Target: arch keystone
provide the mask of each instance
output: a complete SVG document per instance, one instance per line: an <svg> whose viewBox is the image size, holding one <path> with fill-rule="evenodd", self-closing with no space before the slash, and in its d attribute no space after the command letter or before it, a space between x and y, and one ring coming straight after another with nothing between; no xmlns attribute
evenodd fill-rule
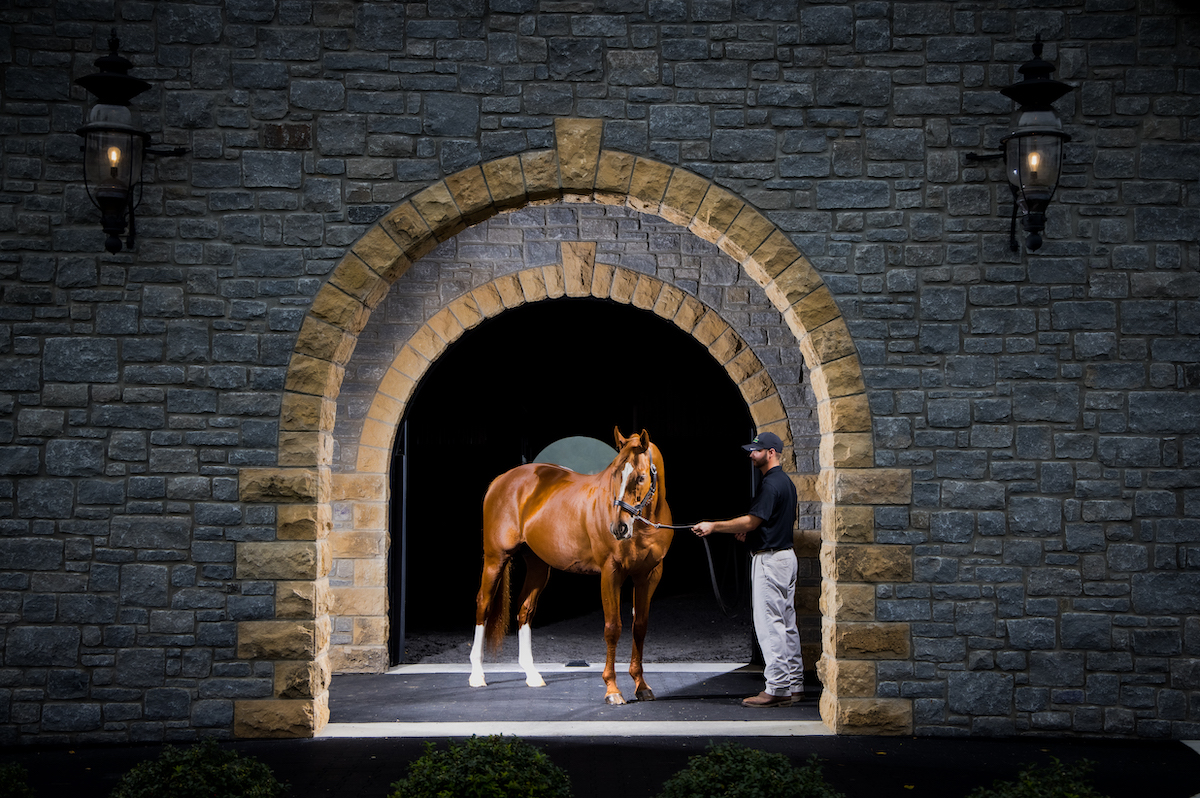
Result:
<svg viewBox="0 0 1200 798"><path fill-rule="evenodd" d="M554 122L555 135L561 174L561 185L565 194L573 194L583 198L590 197L597 174L597 161L600 154L603 129L603 119L557 118Z"/></svg>

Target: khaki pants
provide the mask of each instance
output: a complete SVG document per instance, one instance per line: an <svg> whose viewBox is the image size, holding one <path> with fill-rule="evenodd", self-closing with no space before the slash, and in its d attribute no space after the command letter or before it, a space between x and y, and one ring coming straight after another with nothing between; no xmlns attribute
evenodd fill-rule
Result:
<svg viewBox="0 0 1200 798"><path fill-rule="evenodd" d="M752 598L755 632L765 660L764 674L767 694L785 696L792 692L801 692L803 683L803 668L794 602L798 567L797 557L792 549L755 554L752 558Z"/></svg>

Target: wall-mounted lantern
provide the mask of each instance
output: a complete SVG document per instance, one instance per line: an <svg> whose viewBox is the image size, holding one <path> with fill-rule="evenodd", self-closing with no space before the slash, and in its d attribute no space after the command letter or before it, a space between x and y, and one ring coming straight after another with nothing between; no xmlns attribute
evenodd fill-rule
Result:
<svg viewBox="0 0 1200 798"><path fill-rule="evenodd" d="M981 160L1003 157L1013 197L1012 225L1010 233L1010 249L1019 251L1015 230L1019 211L1026 234L1026 245L1031 252L1042 246L1042 234L1046 221L1046 211L1058 185L1062 163L1062 144L1071 138L1062 128L1062 123L1051 105L1072 89L1066 84L1050 78L1055 66L1041 58L1043 46L1039 33L1032 47L1034 57L1019 68L1022 80L1000 91L1018 104L1009 133L1000 140L1005 152L995 156L979 156L968 152L968 160Z"/></svg>
<svg viewBox="0 0 1200 798"><path fill-rule="evenodd" d="M110 52L94 62L100 71L74 81L96 97L85 124L76 132L84 137L85 187L92 202L101 211L103 231L107 234L105 249L114 254L122 249L121 235L128 225L129 233L124 246L132 249L135 242L135 207L140 199L143 156L159 154L183 154L183 148L155 152L149 146L149 135L139 129L136 114L130 107L131 100L151 87L150 83L127 74L133 63L118 55L119 42L114 28L108 41Z"/></svg>

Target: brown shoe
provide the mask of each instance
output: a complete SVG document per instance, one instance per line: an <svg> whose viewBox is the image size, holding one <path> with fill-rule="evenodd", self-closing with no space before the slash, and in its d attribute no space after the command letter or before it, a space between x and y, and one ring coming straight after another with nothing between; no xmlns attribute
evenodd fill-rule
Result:
<svg viewBox="0 0 1200 798"><path fill-rule="evenodd" d="M776 696L764 691L755 696L747 698L742 701L742 706L761 708L789 706L792 702L790 695Z"/></svg>

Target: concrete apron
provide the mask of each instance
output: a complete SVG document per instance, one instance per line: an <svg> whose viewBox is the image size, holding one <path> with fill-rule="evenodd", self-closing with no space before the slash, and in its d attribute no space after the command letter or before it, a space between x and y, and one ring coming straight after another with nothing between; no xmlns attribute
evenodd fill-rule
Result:
<svg viewBox="0 0 1200 798"><path fill-rule="evenodd" d="M605 704L600 665L538 665L547 686L532 689L525 684L525 675L517 663L490 663L484 666L488 687L472 688L467 685L469 664L403 664L384 674L341 674L334 677L330 691L330 721L317 738L413 737L428 738L502 734L529 737L714 737L831 735L818 713L819 685L808 688L803 699L789 707L754 709L741 706L740 700L763 689L761 668L733 663L646 663L646 677L657 698L652 702L631 701L633 691L627 663L617 663L618 683L629 703L618 707Z"/></svg>

